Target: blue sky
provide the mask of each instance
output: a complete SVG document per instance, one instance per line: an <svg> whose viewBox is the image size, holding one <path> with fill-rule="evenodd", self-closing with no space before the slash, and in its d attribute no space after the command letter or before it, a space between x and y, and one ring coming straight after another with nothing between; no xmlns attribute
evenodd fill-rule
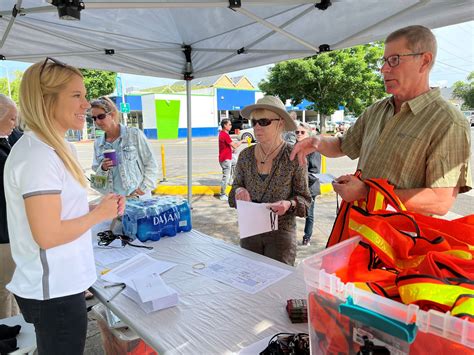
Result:
<svg viewBox="0 0 474 355"><path fill-rule="evenodd" d="M472 21L433 30L438 40L438 52L437 61L431 73L431 85L450 86L456 81L461 80L466 80L467 75L474 70L474 21ZM141 89L172 83L174 80L165 79L127 74L122 75L125 87L135 87ZM266 77L269 66L265 66L229 73L230 76L246 75L255 85L261 80ZM12 71L17 70L23 70L27 68L29 64L9 61L0 62L0 77L6 77L6 68L8 68L11 77L13 76Z"/></svg>

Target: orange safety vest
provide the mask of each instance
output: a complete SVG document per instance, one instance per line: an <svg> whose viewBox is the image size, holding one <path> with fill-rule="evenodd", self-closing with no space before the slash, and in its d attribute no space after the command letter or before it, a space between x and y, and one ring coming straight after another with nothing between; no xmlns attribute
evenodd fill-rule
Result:
<svg viewBox="0 0 474 355"><path fill-rule="evenodd" d="M349 215L348 231L350 236L360 236L362 241L355 249L349 260L347 267L337 274L345 282L355 282L357 286L368 291L396 299L400 296L401 302L417 304L423 309L435 309L443 312L452 311L457 300L462 310L457 313L463 317L474 321L474 303L468 298L474 295L474 225L461 223L469 219L446 221L414 213L378 211L370 213L356 206L352 206ZM430 219L437 226L443 225L442 232L431 227ZM458 300L461 295L465 295L467 299ZM419 218L423 223L418 223Z"/></svg>
<svg viewBox="0 0 474 355"><path fill-rule="evenodd" d="M350 237L348 231L349 213L351 206L357 206L367 211L371 211L386 210L391 208L397 211L405 211L406 209L401 201L394 192L394 186L388 183L388 181L384 179L367 179L363 181L369 188L369 192L366 199L352 202L347 202L343 200L340 207L334 224L326 246L327 248L345 240ZM361 171L359 170L353 175L361 180Z"/></svg>

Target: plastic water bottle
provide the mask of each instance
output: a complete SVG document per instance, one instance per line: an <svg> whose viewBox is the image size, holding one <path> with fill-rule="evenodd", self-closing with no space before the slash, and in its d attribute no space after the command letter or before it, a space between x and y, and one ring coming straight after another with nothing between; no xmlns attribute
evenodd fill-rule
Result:
<svg viewBox="0 0 474 355"><path fill-rule="evenodd" d="M183 199L177 204L178 206L179 213L180 215L179 224L178 228L179 232L187 232L191 230L192 228L191 213L189 205L187 201Z"/></svg>
<svg viewBox="0 0 474 355"><path fill-rule="evenodd" d="M159 228L161 231L161 237L168 236L172 237L177 235L178 230L179 216L179 212L177 206L173 204L167 203L160 206L160 213L152 217L153 222L153 227Z"/></svg>

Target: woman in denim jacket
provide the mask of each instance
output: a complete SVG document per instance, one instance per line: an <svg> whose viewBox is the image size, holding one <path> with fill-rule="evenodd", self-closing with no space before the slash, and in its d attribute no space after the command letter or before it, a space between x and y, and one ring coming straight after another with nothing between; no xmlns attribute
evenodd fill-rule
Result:
<svg viewBox="0 0 474 355"><path fill-rule="evenodd" d="M151 191L155 188L158 175L157 164L145 135L137 128L124 126L119 123L118 110L110 98L102 97L91 102L91 114L96 125L105 132L104 136L97 138L94 144L94 155L92 168L96 175L93 180L93 187L101 192L114 192L126 196L146 197L151 196ZM104 150L115 149L118 163L115 167L112 160L104 157Z"/></svg>

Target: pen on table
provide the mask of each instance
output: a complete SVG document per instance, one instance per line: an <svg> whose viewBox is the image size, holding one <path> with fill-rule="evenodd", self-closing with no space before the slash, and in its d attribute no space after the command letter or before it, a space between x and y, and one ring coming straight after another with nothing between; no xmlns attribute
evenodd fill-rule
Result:
<svg viewBox="0 0 474 355"><path fill-rule="evenodd" d="M126 285L125 283L116 283L118 284L106 285L103 287L106 288L121 286L120 290L115 293L111 298L107 300L107 303L111 302L114 299L125 289Z"/></svg>

